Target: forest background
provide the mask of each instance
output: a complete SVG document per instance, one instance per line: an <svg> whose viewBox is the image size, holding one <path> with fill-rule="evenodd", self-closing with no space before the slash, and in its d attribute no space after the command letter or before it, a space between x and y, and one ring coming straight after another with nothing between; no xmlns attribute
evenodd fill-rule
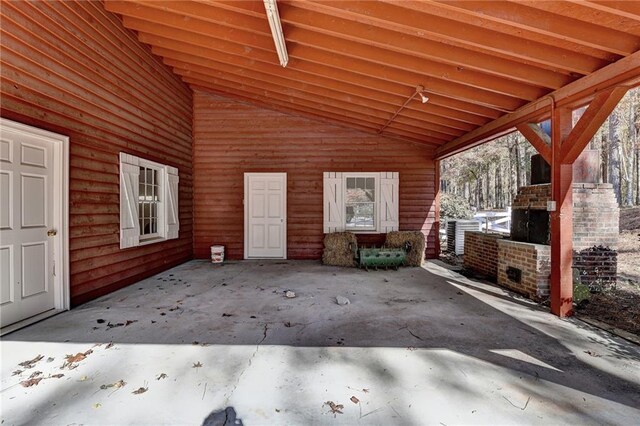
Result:
<svg viewBox="0 0 640 426"><path fill-rule="evenodd" d="M510 205L519 187L530 185L530 174L531 156L538 153L518 131L441 161L441 188L443 195L441 217L470 217L472 213L469 208L477 211L506 209ZM586 149L598 150L600 159L599 183L612 183L620 207L640 205L640 87L628 92L595 135ZM584 109L574 111L574 122L578 119Z"/></svg>

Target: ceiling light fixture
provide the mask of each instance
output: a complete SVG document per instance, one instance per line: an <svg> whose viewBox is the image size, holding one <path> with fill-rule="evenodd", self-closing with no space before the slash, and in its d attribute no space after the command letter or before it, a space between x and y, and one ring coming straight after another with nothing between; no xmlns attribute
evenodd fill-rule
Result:
<svg viewBox="0 0 640 426"><path fill-rule="evenodd" d="M269 24L272 34L276 50L279 58L280 64L282 67L286 67L288 63L288 55L285 41L283 33L276 0L263 0Z"/></svg>
<svg viewBox="0 0 640 426"><path fill-rule="evenodd" d="M384 129L388 127L392 122L407 105L413 100L416 95L419 95L423 104L428 103L429 99L427 95L426 97L424 85L417 85L414 93L409 96L409 97L387 122L383 127L379 129L377 133L382 133Z"/></svg>

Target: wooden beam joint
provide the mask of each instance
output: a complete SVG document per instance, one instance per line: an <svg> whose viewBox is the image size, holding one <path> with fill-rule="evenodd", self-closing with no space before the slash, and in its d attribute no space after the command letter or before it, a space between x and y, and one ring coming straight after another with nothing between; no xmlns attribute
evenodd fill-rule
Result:
<svg viewBox="0 0 640 426"><path fill-rule="evenodd" d="M614 88L597 94L591 102L582 116L576 124L572 131L562 143L560 154L562 164L573 164L589 142L629 89L629 87L616 87Z"/></svg>
<svg viewBox="0 0 640 426"><path fill-rule="evenodd" d="M516 126L517 130L522 134L544 159L550 165L552 161L551 148L551 139L549 135L547 135L537 123L521 123Z"/></svg>

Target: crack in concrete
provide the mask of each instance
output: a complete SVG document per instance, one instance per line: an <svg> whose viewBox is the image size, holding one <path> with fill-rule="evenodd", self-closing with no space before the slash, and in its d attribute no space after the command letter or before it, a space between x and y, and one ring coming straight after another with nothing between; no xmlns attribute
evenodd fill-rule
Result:
<svg viewBox="0 0 640 426"><path fill-rule="evenodd" d="M263 337L257 344L255 349L253 353L249 358L247 366L241 372L229 395L226 397L224 406L228 406L230 400L237 388L242 378L245 373L251 366L253 360L257 354L259 350L260 345L266 340L269 323L266 323L264 326Z"/></svg>

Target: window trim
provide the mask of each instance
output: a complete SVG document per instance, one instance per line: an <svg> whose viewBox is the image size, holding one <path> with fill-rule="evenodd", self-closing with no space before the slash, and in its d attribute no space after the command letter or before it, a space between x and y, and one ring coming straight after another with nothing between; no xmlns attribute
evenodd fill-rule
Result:
<svg viewBox="0 0 640 426"><path fill-rule="evenodd" d="M166 199L166 166L162 164L148 160L140 158L138 167L156 171L157 173L159 184L158 183L159 199L156 210L157 218L157 229L155 233L147 234L142 234L142 228L140 229L139 238L139 245L143 245L166 240L166 217L165 212L167 207L166 204L167 200Z"/></svg>
<svg viewBox="0 0 640 426"><path fill-rule="evenodd" d="M179 238L179 170L174 167L135 156L120 151L119 160L120 190L119 194L120 204L120 249L127 249ZM141 171L145 168L157 171L159 201L157 205L157 233L141 235L140 216L140 179Z"/></svg>
<svg viewBox="0 0 640 426"><path fill-rule="evenodd" d="M342 172L343 213L344 231L361 234L378 234L380 228L379 224L380 198L380 172ZM374 227L358 228L348 227L346 220L346 212L347 204L346 200L347 188L347 178L374 178L375 185L374 218Z"/></svg>

